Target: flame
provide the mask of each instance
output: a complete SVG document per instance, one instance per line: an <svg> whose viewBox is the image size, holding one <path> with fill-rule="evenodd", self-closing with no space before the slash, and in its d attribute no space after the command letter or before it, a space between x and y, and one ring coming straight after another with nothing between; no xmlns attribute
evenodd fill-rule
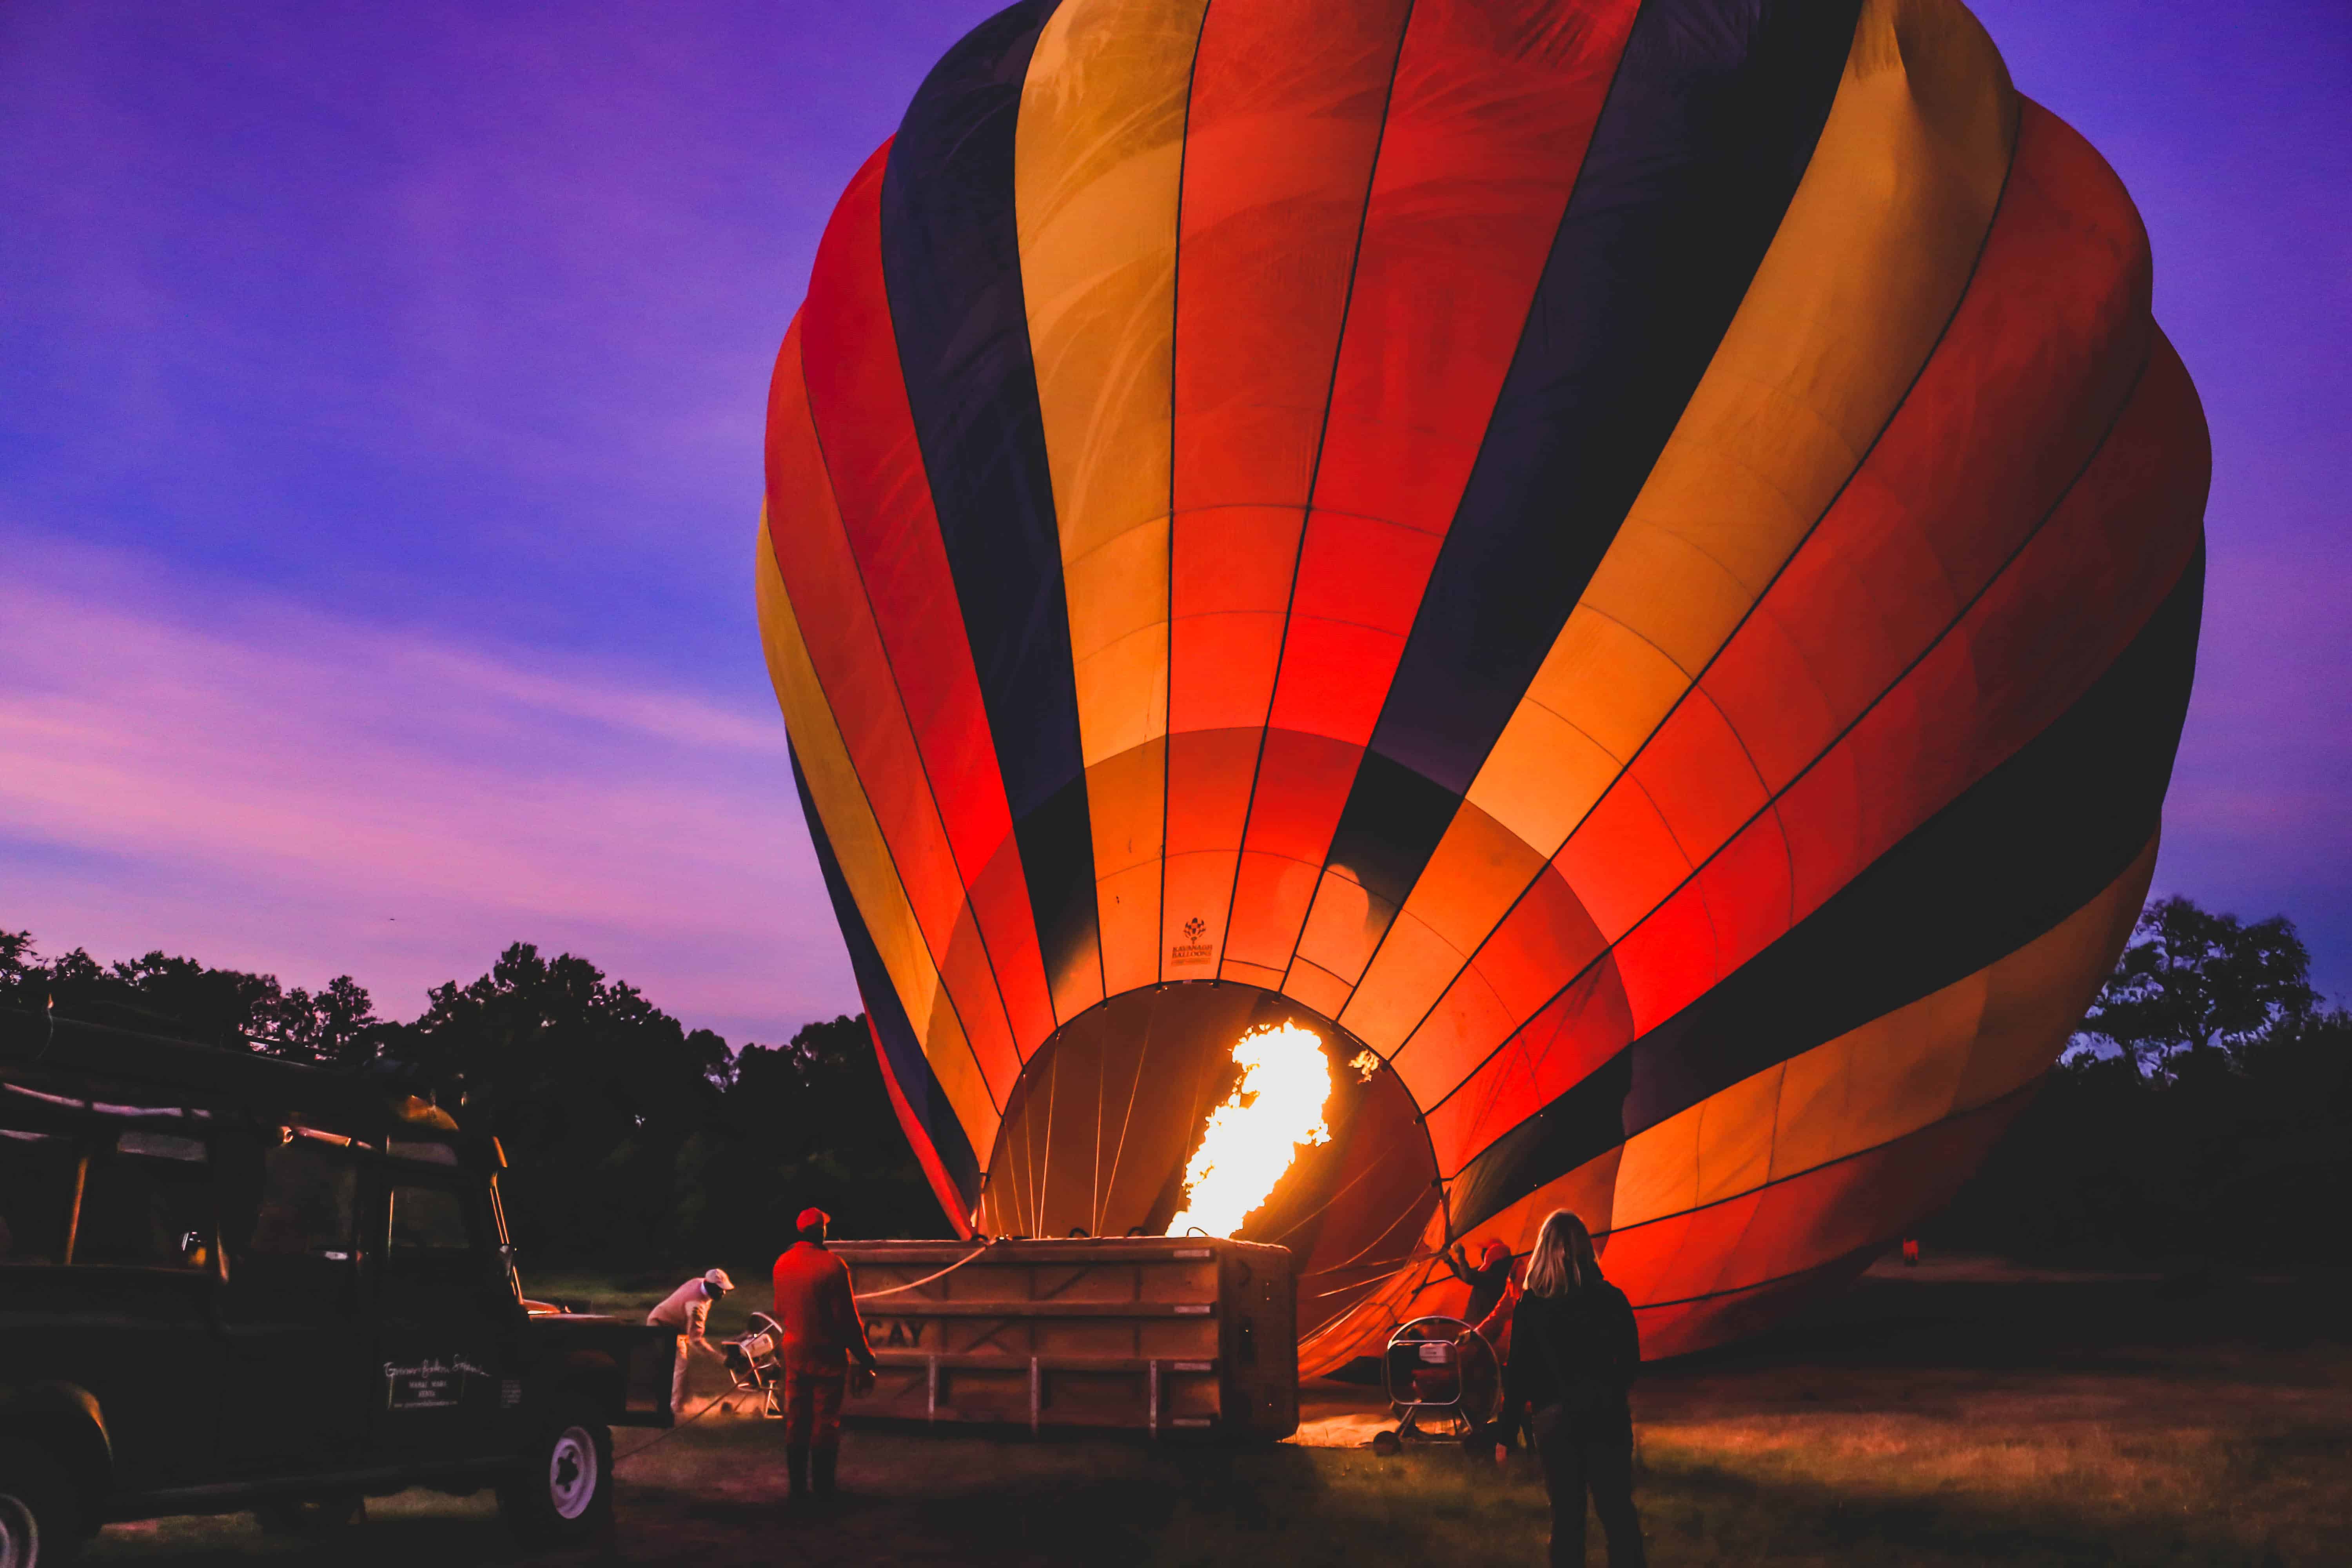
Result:
<svg viewBox="0 0 2352 1568"><path fill-rule="evenodd" d="M1323 1111L1332 1089L1330 1068L1317 1035L1296 1026L1279 1024L1251 1032L1235 1043L1231 1058L1243 1072L1230 1098L1211 1114L1200 1145L1185 1173L1186 1206L1170 1223L1169 1235L1196 1227L1212 1236L1233 1236L1265 1200L1294 1161L1298 1148L1329 1142Z"/></svg>

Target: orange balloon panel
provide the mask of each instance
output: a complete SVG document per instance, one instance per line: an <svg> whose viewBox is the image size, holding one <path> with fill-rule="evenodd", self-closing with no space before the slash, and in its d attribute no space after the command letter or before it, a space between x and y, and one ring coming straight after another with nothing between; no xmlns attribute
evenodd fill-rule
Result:
<svg viewBox="0 0 2352 1568"><path fill-rule="evenodd" d="M1000 1232L1107 1234L1168 1224L1238 1035L1265 1023L1308 1029L1333 1068L1328 1124L1240 1232L1300 1251L1305 1364L1332 1365L1459 1289L1434 1258L1462 1237L1525 1247L1553 1206L1584 1216L1659 1355L1741 1333L1848 1274L1951 1192L2056 1054L2123 941L2146 885L2198 641L2208 443L2193 385L2150 317L2146 235L2097 153L2012 88L1990 39L1954 0L1747 1L1024 0L950 49L835 211L771 391L760 611L807 819L903 1125L954 1224Z"/></svg>

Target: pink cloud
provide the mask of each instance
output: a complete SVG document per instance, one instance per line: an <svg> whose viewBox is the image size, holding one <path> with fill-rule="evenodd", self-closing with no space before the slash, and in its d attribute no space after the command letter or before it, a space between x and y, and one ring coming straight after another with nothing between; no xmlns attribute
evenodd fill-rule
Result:
<svg viewBox="0 0 2352 1568"><path fill-rule="evenodd" d="M783 731L750 650L739 704L657 685L626 668L378 628L199 583L164 579L140 561L38 542L18 546L0 595L0 923L34 929L47 951L83 943L104 958L156 945L311 984L347 969L373 990L387 1015L413 1015L427 984L478 973L513 939L581 952L689 1021L773 1039L808 1018L857 1006L793 795Z"/></svg>

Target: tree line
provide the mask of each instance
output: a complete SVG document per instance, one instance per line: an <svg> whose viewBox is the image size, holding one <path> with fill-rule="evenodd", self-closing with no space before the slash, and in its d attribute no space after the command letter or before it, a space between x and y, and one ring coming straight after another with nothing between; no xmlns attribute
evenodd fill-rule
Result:
<svg viewBox="0 0 2352 1568"><path fill-rule="evenodd" d="M2309 983L2308 952L2284 916L2247 923L2175 896L2150 903L2065 1055L1967 1187L1923 1232L1932 1243L2044 1261L2170 1265L2206 1260L2269 1266L2352 1261L2352 1014L2327 1006Z"/></svg>
<svg viewBox="0 0 2352 1568"><path fill-rule="evenodd" d="M792 1216L811 1203L833 1212L843 1236L941 1236L947 1227L894 1115L863 1018L811 1023L783 1045L733 1047L712 1030L691 1030L583 959L513 944L478 980L432 988L425 1013L410 1024L379 1019L368 992L346 974L314 992L159 952L102 964L79 948L45 961L28 933L0 931L0 1005L37 1010L53 997L61 1014L427 1086L471 1126L495 1131L509 1152L508 1208L520 1243L542 1259L629 1266L702 1257L751 1259L790 1237ZM2249 922L2172 897L2151 903L2060 1064L1958 1199L1922 1230L1937 1245L2087 1263L2215 1258L2267 1263L2346 1260L2352 1233L2352 1015L2326 1007L2309 982L2308 952L2284 916Z"/></svg>
<svg viewBox="0 0 2352 1568"><path fill-rule="evenodd" d="M829 1210L843 1236L943 1236L948 1228L893 1112L863 1017L808 1024L783 1045L734 1047L710 1029L689 1030L631 987L572 954L548 959L530 944L510 945L479 979L433 987L424 1014L409 1024L379 1018L369 992L346 974L314 992L159 952L103 964L80 949L44 960L28 932L0 931L0 1005L36 1012L53 1002L59 1016L258 1053L427 1090L470 1128L495 1132L511 1162L502 1184L516 1240L536 1261L626 1266L698 1258L752 1261L789 1242L797 1211L813 1204Z"/></svg>

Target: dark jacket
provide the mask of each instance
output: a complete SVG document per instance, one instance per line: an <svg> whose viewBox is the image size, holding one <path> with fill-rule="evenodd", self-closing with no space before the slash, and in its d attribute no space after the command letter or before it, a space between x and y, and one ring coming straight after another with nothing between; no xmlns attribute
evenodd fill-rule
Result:
<svg viewBox="0 0 2352 1568"><path fill-rule="evenodd" d="M1510 1359L1506 1366L1504 1428L1507 1437L1527 1415L1555 1405L1563 1406L1563 1427L1577 1437L1601 1437L1630 1431L1629 1389L1640 1364L1638 1331L1630 1301L1622 1290L1597 1276L1579 1291L1560 1297L1523 1296L1517 1308Z"/></svg>
<svg viewBox="0 0 2352 1568"><path fill-rule="evenodd" d="M862 1365L873 1365L874 1359L855 1300L850 1273L845 1262L824 1247L803 1240L781 1255L773 1267L774 1316L782 1328L780 1358L790 1370L845 1372L847 1359L854 1356Z"/></svg>

